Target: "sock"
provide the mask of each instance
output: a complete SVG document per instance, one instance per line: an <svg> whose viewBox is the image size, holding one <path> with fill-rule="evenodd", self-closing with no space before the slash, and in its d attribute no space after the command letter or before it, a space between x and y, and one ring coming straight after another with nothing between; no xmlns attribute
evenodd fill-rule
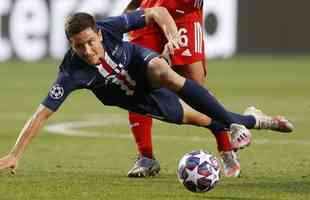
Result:
<svg viewBox="0 0 310 200"><path fill-rule="evenodd" d="M153 121L152 118L132 112L129 112L129 117L130 127L135 139L136 144L139 152L142 156L150 158L153 158L152 138L151 134L152 124Z"/></svg>
<svg viewBox="0 0 310 200"><path fill-rule="evenodd" d="M224 125L218 122L213 120L210 125L206 127L206 128L210 129L214 136L215 136L217 144L217 148L219 152L224 152L233 150L230 142L230 138L229 134L226 129L228 128L224 126Z"/></svg>
<svg viewBox="0 0 310 200"><path fill-rule="evenodd" d="M210 125L209 125L205 127L209 129L214 133L224 131L229 130L227 129L229 128L224 125L216 121L212 120Z"/></svg>
<svg viewBox="0 0 310 200"><path fill-rule="evenodd" d="M228 132L226 131L221 131L219 132L212 132L216 139L217 143L217 148L219 152L223 152L232 151L232 146L230 142L230 137Z"/></svg>
<svg viewBox="0 0 310 200"><path fill-rule="evenodd" d="M238 119L235 119L235 116L225 110L221 103L218 102L215 98L208 90L208 89L203 87L199 85L193 81L188 79L187 78L183 87L178 93L179 97L196 110L202 113L223 124L227 127L228 127L233 123L239 123Z"/></svg>
<svg viewBox="0 0 310 200"><path fill-rule="evenodd" d="M251 129L255 127L256 121L255 117L251 115L241 115L236 113L230 112L231 115L236 119L238 124L241 124L245 126L246 128Z"/></svg>
<svg viewBox="0 0 310 200"><path fill-rule="evenodd" d="M255 127L256 121L254 117L250 115L246 115L246 116L231 112L228 111L237 121L238 124L241 124L245 126L246 128L251 129ZM230 129L228 128L230 127L223 125L223 124L216 121L212 120L211 124L208 126L206 127L209 129L213 132L217 132Z"/></svg>

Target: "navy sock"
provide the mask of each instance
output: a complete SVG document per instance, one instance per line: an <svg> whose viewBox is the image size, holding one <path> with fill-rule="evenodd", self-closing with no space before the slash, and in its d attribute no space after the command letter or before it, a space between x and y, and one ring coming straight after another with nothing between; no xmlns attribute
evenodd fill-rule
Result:
<svg viewBox="0 0 310 200"><path fill-rule="evenodd" d="M236 123L244 125L246 128L250 129L254 128L256 121L254 117L250 115L248 115L246 116L235 113L230 112L231 115L235 117L234 118L238 120L238 122ZM215 134L219 132L228 130L229 127L226 126L221 123L220 123L216 121L212 120L211 124L208 126L205 127L211 130L213 134Z"/></svg>
<svg viewBox="0 0 310 200"><path fill-rule="evenodd" d="M207 128L214 134L216 134L223 131L226 131L228 127L227 127L224 125L216 121L212 120L211 124L205 127Z"/></svg>
<svg viewBox="0 0 310 200"><path fill-rule="evenodd" d="M178 96L194 109L208 116L214 120L219 122L223 124L225 127L229 127L231 123L239 123L239 119L235 118L235 115L233 115L224 108L221 103L218 102L213 95L211 95L207 88L202 87L192 80L186 79L185 83L182 89L178 92Z"/></svg>
<svg viewBox="0 0 310 200"><path fill-rule="evenodd" d="M238 120L237 123L240 124L244 125L246 128L250 129L254 128L256 122L256 118L255 120L254 116L250 115L241 115L236 113L230 112L230 113L234 118Z"/></svg>

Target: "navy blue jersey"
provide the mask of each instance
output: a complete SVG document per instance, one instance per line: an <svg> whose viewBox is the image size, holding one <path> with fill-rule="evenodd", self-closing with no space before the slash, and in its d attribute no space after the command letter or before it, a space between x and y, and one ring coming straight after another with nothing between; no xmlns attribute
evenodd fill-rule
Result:
<svg viewBox="0 0 310 200"><path fill-rule="evenodd" d="M54 111L56 111L72 91L79 89L87 89L92 91L95 95L103 104L117 106L137 113L150 115L166 121L177 123L181 123L183 112L177 96L173 93L164 88L152 89L149 85L146 79L146 66L153 58L160 55L148 49L121 40L123 33L145 26L144 10L140 10L114 17L110 17L96 23L103 36L103 46L105 50L105 55L102 59L108 68L107 70L104 64L94 65L89 65L80 58L70 49L66 54L59 68L58 76L42 104Z"/></svg>

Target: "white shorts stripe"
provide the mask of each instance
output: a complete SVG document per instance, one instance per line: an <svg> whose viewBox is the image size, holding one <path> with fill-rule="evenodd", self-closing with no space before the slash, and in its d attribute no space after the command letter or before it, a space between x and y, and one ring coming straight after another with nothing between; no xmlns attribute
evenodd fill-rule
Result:
<svg viewBox="0 0 310 200"><path fill-rule="evenodd" d="M194 24L195 40L195 52L198 53L202 53L202 47L203 43L202 36L203 38L202 32L202 28L200 23L199 22L195 22Z"/></svg>
<svg viewBox="0 0 310 200"><path fill-rule="evenodd" d="M203 0L195 0L194 3L194 7L197 8L201 9L203 5Z"/></svg>

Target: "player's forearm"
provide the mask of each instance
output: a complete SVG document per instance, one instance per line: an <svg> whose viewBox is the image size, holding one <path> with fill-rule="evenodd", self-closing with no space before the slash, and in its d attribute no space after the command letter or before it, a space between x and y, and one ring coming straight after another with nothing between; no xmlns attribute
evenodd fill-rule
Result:
<svg viewBox="0 0 310 200"><path fill-rule="evenodd" d="M174 38L177 38L178 36L178 30L175 22L171 15L169 13L167 9L163 7L154 7L156 8L145 9L145 13L146 17L148 14L160 27L164 33L168 41ZM150 22L147 21L147 26Z"/></svg>
<svg viewBox="0 0 310 200"><path fill-rule="evenodd" d="M19 160L23 153L33 137L38 134L38 133L45 123L50 115L47 113L42 113L41 107L39 107L39 108L35 114L30 118L24 126L20 133L18 138L17 139L16 143L12 149L10 153L13 155Z"/></svg>

